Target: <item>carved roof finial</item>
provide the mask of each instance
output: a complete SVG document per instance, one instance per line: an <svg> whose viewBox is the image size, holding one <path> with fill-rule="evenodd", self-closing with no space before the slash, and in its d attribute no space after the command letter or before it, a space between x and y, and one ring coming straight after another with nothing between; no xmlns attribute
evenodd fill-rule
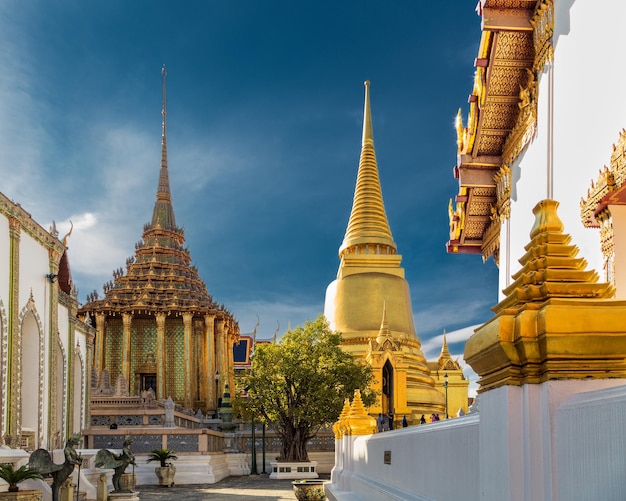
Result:
<svg viewBox="0 0 626 501"><path fill-rule="evenodd" d="M152 221L152 226L172 230L177 230L172 203L170 190L168 170L167 143L166 114L166 80L167 72L164 64L162 68L163 86L162 119L162 150L160 172L156 200L153 212Z"/></svg>

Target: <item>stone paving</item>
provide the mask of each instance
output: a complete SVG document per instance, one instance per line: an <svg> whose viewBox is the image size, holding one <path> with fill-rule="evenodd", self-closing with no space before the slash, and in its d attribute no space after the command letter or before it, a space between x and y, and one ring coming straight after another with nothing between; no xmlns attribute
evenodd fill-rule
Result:
<svg viewBox="0 0 626 501"><path fill-rule="evenodd" d="M278 480L270 479L268 474L240 476L232 476L214 484L186 485L174 486L170 488L151 485L137 486L135 490L139 492L140 501L162 501L176 499L176 501L199 501L203 500L220 501L292 501L296 499L290 480Z"/></svg>

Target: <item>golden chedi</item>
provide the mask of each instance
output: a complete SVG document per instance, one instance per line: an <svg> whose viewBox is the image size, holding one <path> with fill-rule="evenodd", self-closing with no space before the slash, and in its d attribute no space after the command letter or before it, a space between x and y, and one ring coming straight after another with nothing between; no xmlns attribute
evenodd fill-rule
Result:
<svg viewBox="0 0 626 501"><path fill-rule="evenodd" d="M376 378L373 388L381 392L381 398L378 404L369 408L372 415L380 412L406 416L413 422L418 422L421 414L443 413L445 409L445 397L436 389L415 331L409 288L385 212L374 147L369 95L369 82L366 82L362 147L352 209L344 239L339 251L340 263L337 278L327 287L324 313L332 328L343 334L342 348L373 367Z"/></svg>

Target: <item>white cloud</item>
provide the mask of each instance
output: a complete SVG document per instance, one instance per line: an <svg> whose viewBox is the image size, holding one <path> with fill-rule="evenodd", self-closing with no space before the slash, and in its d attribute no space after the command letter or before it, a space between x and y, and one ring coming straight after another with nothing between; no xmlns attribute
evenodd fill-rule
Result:
<svg viewBox="0 0 626 501"><path fill-rule="evenodd" d="M452 303L446 301L430 305L427 309L422 309L414 308L414 319L415 325L418 335L421 339L423 333L439 332L442 333L446 328L465 324L479 320L484 313L489 311L492 304L485 301L471 300ZM486 317L484 321L489 320Z"/></svg>
<svg viewBox="0 0 626 501"><path fill-rule="evenodd" d="M465 377L470 381L469 392L469 396L472 397L476 395L478 377L471 367L466 363L463 357L463 352L458 352L451 349L450 352L451 358L458 361L463 370ZM422 342L422 350L427 360L435 360L439 357L443 343L443 333ZM481 324L476 324L446 333L446 338L448 345L463 343L468 339ZM464 347L464 343L460 346Z"/></svg>

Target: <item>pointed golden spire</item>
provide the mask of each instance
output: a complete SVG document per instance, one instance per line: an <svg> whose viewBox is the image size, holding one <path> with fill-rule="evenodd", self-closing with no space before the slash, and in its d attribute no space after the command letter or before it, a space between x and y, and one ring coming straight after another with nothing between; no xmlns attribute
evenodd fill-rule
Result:
<svg viewBox="0 0 626 501"><path fill-rule="evenodd" d="M345 236L338 255L342 258L345 253L396 254L397 250L390 229L384 206L373 140L373 131L370 107L369 87L370 83L365 81L365 96L362 147L352 209Z"/></svg>
<svg viewBox="0 0 626 501"><path fill-rule="evenodd" d="M162 68L163 86L162 125L162 151L160 171L157 195L152 218L152 226L159 226L164 229L177 230L172 203L169 183L167 153L166 120L166 78L167 74L165 64Z"/></svg>
<svg viewBox="0 0 626 501"><path fill-rule="evenodd" d="M447 342L447 338L446 333L444 328L443 337L443 341L441 353L442 356L447 356L445 357L450 358L450 355Z"/></svg>
<svg viewBox="0 0 626 501"><path fill-rule="evenodd" d="M440 367L444 367L445 366L447 362L451 360L451 356L449 351L445 329L444 328L443 338L443 342L441 351L440 356L438 360L438 363Z"/></svg>
<svg viewBox="0 0 626 501"><path fill-rule="evenodd" d="M386 300L383 303L383 310L381 324L380 328L379 333L376 339L377 343L382 346L385 340L386 339L391 338L391 334L387 317L386 304Z"/></svg>
<svg viewBox="0 0 626 501"><path fill-rule="evenodd" d="M347 417L345 422L347 426L346 434L355 436L372 434L375 433L377 424L375 419L368 414L363 403L360 391L360 389L356 389L354 393L354 397L352 402L350 415Z"/></svg>

